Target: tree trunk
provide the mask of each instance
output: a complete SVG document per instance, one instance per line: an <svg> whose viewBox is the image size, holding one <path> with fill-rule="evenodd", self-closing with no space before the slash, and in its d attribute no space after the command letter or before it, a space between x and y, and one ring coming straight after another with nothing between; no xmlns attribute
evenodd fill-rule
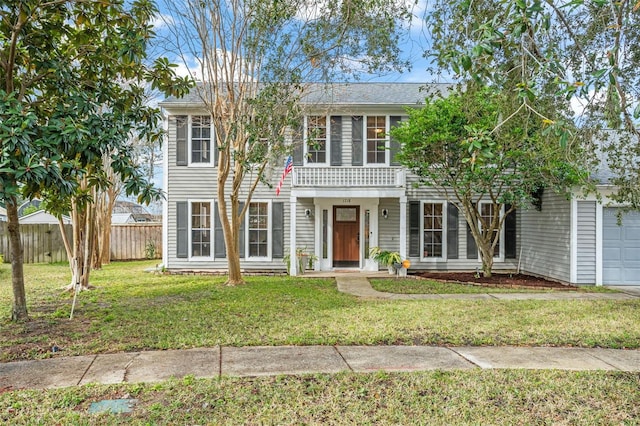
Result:
<svg viewBox="0 0 640 426"><path fill-rule="evenodd" d="M23 249L21 241L17 204L15 197L12 197L6 205L11 258L13 299L12 312L11 317L12 321L25 321L29 319L28 315L24 282L23 255Z"/></svg>
<svg viewBox="0 0 640 426"><path fill-rule="evenodd" d="M484 277L489 278L492 276L492 270L494 261L493 252L493 248L491 244L489 244L489 248L485 247L479 249L482 263L482 269ZM482 244L485 245L487 244Z"/></svg>
<svg viewBox="0 0 640 426"><path fill-rule="evenodd" d="M231 214L230 212L231 220L229 220L229 213L225 202L218 202L218 208L224 235L229 276L226 284L231 286L240 285L245 283L241 272L239 250L239 221L236 219L238 202L234 208L234 203L232 200Z"/></svg>

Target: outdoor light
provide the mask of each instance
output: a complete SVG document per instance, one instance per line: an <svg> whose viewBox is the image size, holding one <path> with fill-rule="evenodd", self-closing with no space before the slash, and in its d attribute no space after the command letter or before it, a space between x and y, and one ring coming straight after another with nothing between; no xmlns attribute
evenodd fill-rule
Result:
<svg viewBox="0 0 640 426"><path fill-rule="evenodd" d="M305 209L305 216L306 218L310 218L311 216L311 209Z"/></svg>
<svg viewBox="0 0 640 426"><path fill-rule="evenodd" d="M388 209L384 208L386 209L382 209L382 214L383 218L387 219L388 217Z"/></svg>

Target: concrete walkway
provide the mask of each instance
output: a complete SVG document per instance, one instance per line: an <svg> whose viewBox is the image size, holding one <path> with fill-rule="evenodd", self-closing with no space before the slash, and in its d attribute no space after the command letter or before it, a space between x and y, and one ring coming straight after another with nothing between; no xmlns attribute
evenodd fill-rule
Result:
<svg viewBox="0 0 640 426"><path fill-rule="evenodd" d="M357 272L348 272L335 275L338 290L342 292L365 298L396 300L436 300L449 299L472 300L585 300L631 300L640 298L640 286L626 286L614 287L621 293L588 293L573 291L552 291L537 293L491 293L489 288L484 294L399 294L380 292L373 289L368 278L374 276L379 279L386 276L377 274L373 275Z"/></svg>
<svg viewBox="0 0 640 426"><path fill-rule="evenodd" d="M281 346L277 347L227 347L106 354L14 362L0 364L0 390L57 388L95 383L110 384L160 381L192 375L198 378L207 378L304 374L321 373L391 371L399 372L470 369L530 369L640 371L640 351L632 350L532 347L445 347L423 346Z"/></svg>

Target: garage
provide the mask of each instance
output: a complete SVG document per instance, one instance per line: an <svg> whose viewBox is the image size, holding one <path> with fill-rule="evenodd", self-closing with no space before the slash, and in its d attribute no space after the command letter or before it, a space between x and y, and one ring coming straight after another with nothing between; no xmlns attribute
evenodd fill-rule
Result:
<svg viewBox="0 0 640 426"><path fill-rule="evenodd" d="M622 217L622 224L618 225L618 214L621 210L617 208L604 208L603 215L603 281L605 285L640 285L640 212L636 211L624 213Z"/></svg>

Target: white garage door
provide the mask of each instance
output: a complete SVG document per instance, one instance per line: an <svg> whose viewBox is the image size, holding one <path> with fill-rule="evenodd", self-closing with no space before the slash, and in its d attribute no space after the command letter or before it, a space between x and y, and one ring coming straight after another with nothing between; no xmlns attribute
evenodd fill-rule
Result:
<svg viewBox="0 0 640 426"><path fill-rule="evenodd" d="M617 216L619 209L613 208L604 208L603 231L603 283L611 285L640 285L640 212L635 211L626 213L622 217L622 226L617 225Z"/></svg>

